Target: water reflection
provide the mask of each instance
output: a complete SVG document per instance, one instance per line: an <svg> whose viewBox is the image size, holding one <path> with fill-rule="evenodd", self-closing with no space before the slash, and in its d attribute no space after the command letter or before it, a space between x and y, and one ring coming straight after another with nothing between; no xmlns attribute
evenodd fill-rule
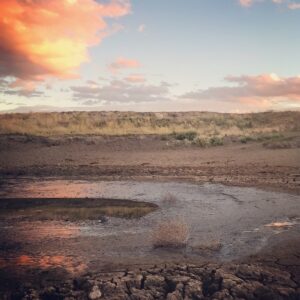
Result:
<svg viewBox="0 0 300 300"><path fill-rule="evenodd" d="M0 268L15 267L27 267L43 269L49 269L53 268L60 267L72 274L76 274L81 273L85 271L87 267L84 263L77 260L72 257L60 255L52 256L47 255L39 257L35 257L27 255L19 255L21 256L0 258Z"/></svg>
<svg viewBox="0 0 300 300"><path fill-rule="evenodd" d="M80 231L79 227L73 224L69 224L65 222L49 221L30 221L26 222L20 222L12 228L11 227L7 228L7 234L12 234L20 240L26 241L30 241L48 239L65 239L77 237L80 235Z"/></svg>
<svg viewBox="0 0 300 300"><path fill-rule="evenodd" d="M279 222L273 222L269 224L264 225L267 227L271 227L276 229L277 228L287 228L292 226L296 224L296 222L286 221L283 221Z"/></svg>

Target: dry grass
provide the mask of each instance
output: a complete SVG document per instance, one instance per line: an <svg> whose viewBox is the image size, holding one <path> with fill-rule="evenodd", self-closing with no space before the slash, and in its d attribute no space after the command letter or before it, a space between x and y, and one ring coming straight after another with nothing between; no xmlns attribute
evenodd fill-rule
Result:
<svg viewBox="0 0 300 300"><path fill-rule="evenodd" d="M208 142L214 144L220 144L223 137L230 136L252 136L264 133L276 133L300 131L300 112L270 112L250 114L226 114L205 112L149 113L123 112L66 112L62 113L40 113L18 114L4 114L0 115L0 134L23 134L45 136L70 135L118 135L141 134L156 134L175 139L179 141L195 142L201 144Z"/></svg>
<svg viewBox="0 0 300 300"><path fill-rule="evenodd" d="M135 207L113 206L109 207L103 207L87 208L83 207L75 208L51 207L43 207L31 209L24 210L22 213L31 218L33 217L38 219L57 220L66 219L74 221L81 220L96 220L100 219L104 216L130 219L133 218L139 218L146 215L151 212L155 210L153 207Z"/></svg>
<svg viewBox="0 0 300 300"><path fill-rule="evenodd" d="M171 220L164 221L158 224L154 229L151 236L153 245L156 248L163 247L176 248L185 247L189 236L189 228L187 224L182 220L175 219Z"/></svg>
<svg viewBox="0 0 300 300"><path fill-rule="evenodd" d="M47 199L29 198L25 200L20 198L18 199L1 199L0 208L0 217L24 217L32 219L55 220L64 220L66 219L74 221L81 220L99 220L104 216L124 218L139 218L148 214L156 210L158 206L154 204L150 203L126 200L108 199L70 199L66 198L58 199Z"/></svg>

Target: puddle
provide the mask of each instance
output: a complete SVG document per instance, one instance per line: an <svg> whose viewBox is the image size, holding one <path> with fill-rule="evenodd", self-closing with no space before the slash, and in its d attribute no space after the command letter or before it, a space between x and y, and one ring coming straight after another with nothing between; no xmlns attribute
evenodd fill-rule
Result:
<svg viewBox="0 0 300 300"><path fill-rule="evenodd" d="M280 231L296 230L300 232L300 197L283 193L273 193L250 188L231 187L218 184L197 184L170 182L101 181L63 180L47 180L26 179L22 180L10 180L1 184L0 199L18 197L29 198L104 198L125 199L149 202L159 205L159 209L139 219L108 218L107 222L90 221L68 222L21 220L16 219L6 220L0 218L0 261L17 263L23 255L23 263L29 262L40 268L46 268L56 264L70 270L70 257L75 259L78 265L84 265L91 269L111 264L151 263L155 261L178 260L185 258L201 259L206 255L222 261L240 258L259 251L268 242L268 238ZM157 224L163 221L177 218L184 220L190 229L186 250L179 252L153 249L150 236Z"/></svg>

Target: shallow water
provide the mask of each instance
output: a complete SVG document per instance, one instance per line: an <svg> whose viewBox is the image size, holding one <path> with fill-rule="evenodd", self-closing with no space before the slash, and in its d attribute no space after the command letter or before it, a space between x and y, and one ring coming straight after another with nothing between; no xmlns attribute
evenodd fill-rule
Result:
<svg viewBox="0 0 300 300"><path fill-rule="evenodd" d="M160 209L138 220L127 220L110 217L106 223L91 221L71 223L54 221L0 220L1 243L0 248L0 267L11 263L19 266L20 257L26 258L26 265L33 265L40 268L60 265L71 272L78 271L74 266L80 266L80 270L87 268L91 269L109 264L120 264L149 263L158 261L208 258L219 260L231 260L255 253L267 243L269 237L282 231L295 230L300 231L300 197L288 194L268 192L251 188L230 187L217 184L198 184L171 182L98 181L64 180L49 180L26 179L4 181L1 185L0 198L11 198L15 197L28 198L66 198L79 197L114 198L147 201L160 205ZM179 218L188 224L190 231L187 248L183 250L171 250L153 249L151 242L151 232L161 220ZM177 200L168 202L163 200L166 194L173 194ZM222 246L215 249L214 244Z"/></svg>

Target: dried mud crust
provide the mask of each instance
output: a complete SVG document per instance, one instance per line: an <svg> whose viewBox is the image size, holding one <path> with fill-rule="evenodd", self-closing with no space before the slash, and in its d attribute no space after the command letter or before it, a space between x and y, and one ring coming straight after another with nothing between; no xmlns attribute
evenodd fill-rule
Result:
<svg viewBox="0 0 300 300"><path fill-rule="evenodd" d="M132 299L137 300L166 299L170 300L189 299L268 299L272 300L287 299L300 299L300 292L299 283L295 282L292 274L286 271L276 268L252 264L238 264L240 265L228 264L224 266L209 264L200 266L194 265L176 265L142 268L136 270L116 271L112 273L107 273L87 274L79 278L69 279L51 286L41 287L35 287L28 284L19 286L18 291L14 291L14 294L6 294L4 299L16 299L17 295L21 299L108 299L113 300Z"/></svg>

